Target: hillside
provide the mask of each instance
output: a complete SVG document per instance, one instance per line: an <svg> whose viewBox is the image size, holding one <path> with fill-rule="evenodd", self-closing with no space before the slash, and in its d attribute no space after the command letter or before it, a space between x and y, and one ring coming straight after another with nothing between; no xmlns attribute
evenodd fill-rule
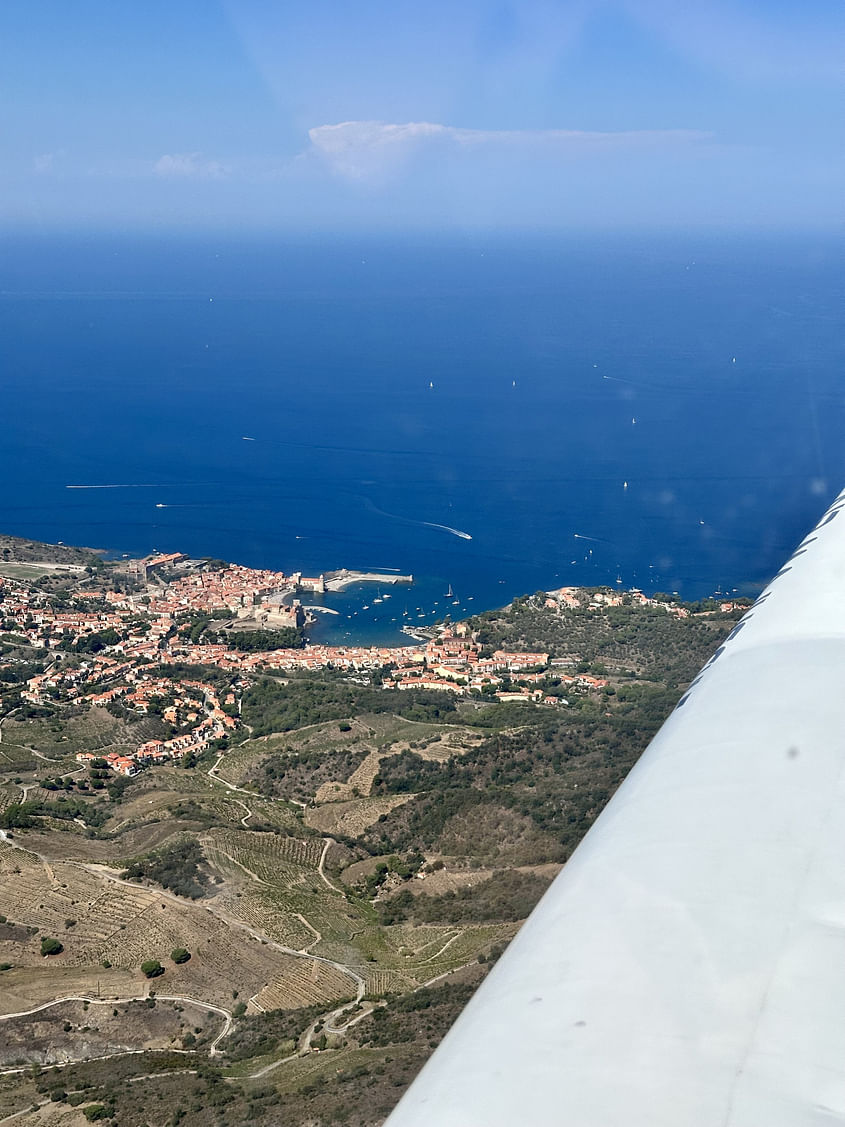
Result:
<svg viewBox="0 0 845 1127"><path fill-rule="evenodd" d="M0 1119L15 1114L17 1124L79 1124L102 1117L125 1126L246 1122L277 1125L380 1123L607 802L708 654L729 632L744 608L735 603L688 604L601 589L542 592L455 626L436 629L429 643L392 652L302 647L254 653L195 640L197 611L174 617L166 600L179 590L236 591L268 584L246 569L216 570L191 588L175 561L169 574L132 594L112 589L108 567L92 586L86 572L59 597L21 576L0 585L4 639L0 653L0 1042Z"/></svg>

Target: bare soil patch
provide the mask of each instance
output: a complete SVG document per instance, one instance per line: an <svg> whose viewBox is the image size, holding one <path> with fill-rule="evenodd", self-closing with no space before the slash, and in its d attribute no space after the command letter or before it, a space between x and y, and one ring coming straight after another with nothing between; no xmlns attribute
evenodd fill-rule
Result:
<svg viewBox="0 0 845 1127"><path fill-rule="evenodd" d="M0 1024L0 1065L11 1066L21 1063L47 1065L129 1051L182 1047L182 1037L189 1033L199 1045L216 1036L222 1026L223 1016L187 1003L157 1001L151 1006L144 1001L118 1002L93 1000L88 1004L77 1001L64 1002L33 1014L8 1020Z"/></svg>

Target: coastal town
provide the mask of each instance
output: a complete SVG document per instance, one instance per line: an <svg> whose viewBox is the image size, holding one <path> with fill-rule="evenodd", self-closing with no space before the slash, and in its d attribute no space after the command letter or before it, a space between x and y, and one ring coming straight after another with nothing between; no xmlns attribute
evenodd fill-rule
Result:
<svg viewBox="0 0 845 1127"><path fill-rule="evenodd" d="M568 705L564 691L589 692L606 688L606 678L575 669L573 662L543 653L484 648L467 622L431 627L425 640L397 647L309 644L301 631L313 620L298 596L305 591L324 593L363 579L384 583L411 582L412 577L343 571L311 578L236 565L195 561L176 553L130 562L121 569L104 569L59 598L28 582L0 576L0 626L6 640L37 648L48 656L42 670L28 677L20 692L22 702L34 707L64 703L85 707L118 707L139 717L155 710L172 733L168 738L146 741L132 754L107 754L105 764L116 773L130 777L151 764L194 757L234 735L239 727L240 695L260 676L334 670L361 679L377 675L386 689L438 692L499 702L529 702L557 708ZM685 618L690 612L681 605L654 600L637 590L624 592L564 587L546 594L545 609L552 612L568 608L600 611L627 601ZM222 700L208 683L172 670L210 666L234 675ZM232 628L232 639L202 640L195 627L210 622ZM269 633L270 642L258 649L244 648L251 631ZM282 630L295 644L276 645L272 639ZM98 757L82 751L76 758L85 763Z"/></svg>
<svg viewBox="0 0 845 1127"><path fill-rule="evenodd" d="M403 603L426 603L424 583L405 595L397 572L291 573L169 553L136 559L0 536L0 1020L5 1021L2 1061L15 1084L49 1084L14 1090L20 1106L67 1110L39 1127L74 1127L79 1102L116 1109L109 1122L130 1123L117 1100L135 1097L145 1076L180 1085L208 1066L226 1095L245 1071L290 1085L322 1068L329 1080L362 1056L378 1061L407 1050L406 1023L418 1022L427 1052L432 1014L445 1027L499 956L716 645L724 641L743 609L740 600L681 602L676 596L608 586L536 590L471 615L391 632L397 645L364 644L350 613L387 598L399 624ZM135 1127L150 1121L142 1104Z"/></svg>

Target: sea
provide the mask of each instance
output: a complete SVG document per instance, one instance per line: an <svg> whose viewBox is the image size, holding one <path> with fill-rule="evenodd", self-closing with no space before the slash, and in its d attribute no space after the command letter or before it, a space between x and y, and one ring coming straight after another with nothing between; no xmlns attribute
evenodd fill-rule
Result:
<svg viewBox="0 0 845 1127"><path fill-rule="evenodd" d="M411 628L504 605L517 595L574 584L669 591L694 599L717 593L756 594L845 483L845 316L842 235L811 233L695 232L616 234L473 233L437 235L29 234L5 235L0 244L0 529L10 534L107 549L118 556L174 551L311 575L342 567L414 576L414 585L362 584L325 598L312 637L318 641L399 644Z"/></svg>

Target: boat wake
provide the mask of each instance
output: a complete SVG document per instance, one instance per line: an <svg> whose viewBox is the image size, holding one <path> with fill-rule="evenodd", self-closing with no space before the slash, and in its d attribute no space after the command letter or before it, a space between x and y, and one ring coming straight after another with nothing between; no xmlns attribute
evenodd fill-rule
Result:
<svg viewBox="0 0 845 1127"><path fill-rule="evenodd" d="M471 534L451 527L436 523L421 521L414 521L410 523L415 523L420 525L449 533L459 538L467 540L473 540Z"/></svg>
<svg viewBox="0 0 845 1127"><path fill-rule="evenodd" d="M464 540L470 541L474 538L467 532L443 524L413 519L390 513L380 509L367 498L360 498L370 511L387 518L398 521L405 524L430 528L438 531L442 531Z"/></svg>
<svg viewBox="0 0 845 1127"><path fill-rule="evenodd" d="M171 486L163 485L160 483L123 483L119 484L66 484L65 489L84 490L117 489L152 489L171 488Z"/></svg>

